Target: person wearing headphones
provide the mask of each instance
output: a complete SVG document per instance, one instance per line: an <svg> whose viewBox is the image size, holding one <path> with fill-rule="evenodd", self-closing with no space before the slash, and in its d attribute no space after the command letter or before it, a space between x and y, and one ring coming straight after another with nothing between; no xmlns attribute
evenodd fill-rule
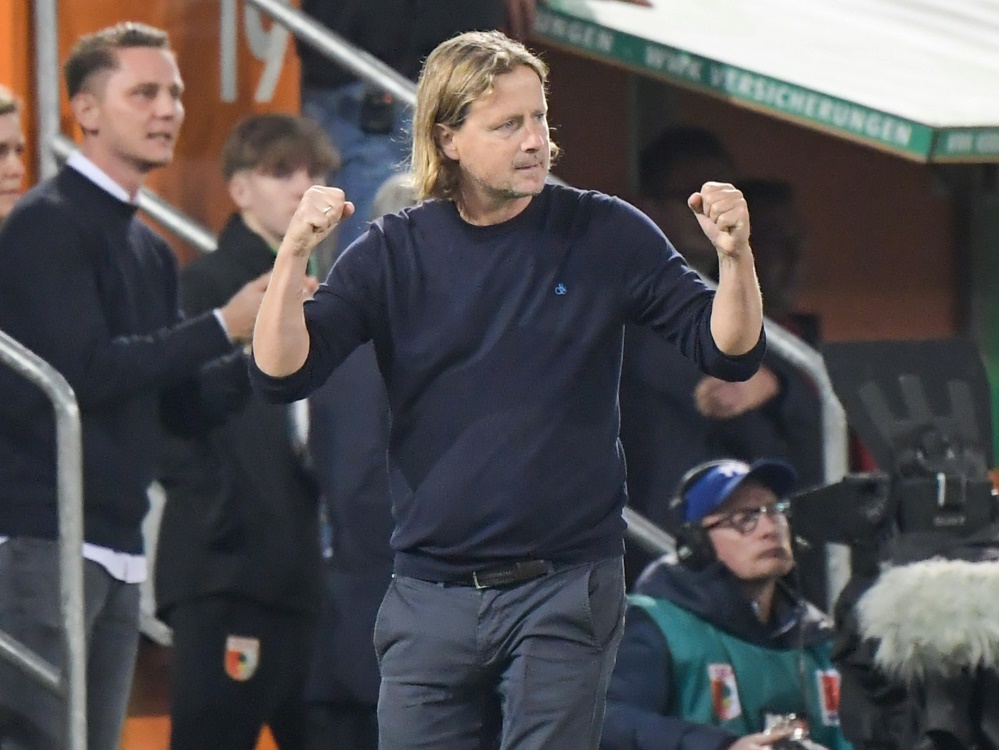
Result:
<svg viewBox="0 0 999 750"><path fill-rule="evenodd" d="M700 750L825 747L843 750L850 747L838 727L839 675L830 662L831 622L785 581L795 568L787 498L797 483L797 472L785 462L766 458L750 464L732 458L698 464L683 476L671 505L678 527L676 555L663 556L645 569L629 599L623 639L609 687L601 750Z"/></svg>

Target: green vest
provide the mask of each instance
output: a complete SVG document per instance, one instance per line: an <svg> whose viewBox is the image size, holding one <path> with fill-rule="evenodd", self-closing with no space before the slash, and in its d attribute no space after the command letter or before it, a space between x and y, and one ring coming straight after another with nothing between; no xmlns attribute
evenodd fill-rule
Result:
<svg viewBox="0 0 999 750"><path fill-rule="evenodd" d="M813 740L835 750L847 750L851 747L839 730L839 675L829 660L830 644L826 641L809 645L802 649L775 649L745 642L670 602L641 595L631 595L628 601L644 610L662 631L671 653L673 670L673 712L689 721L723 727L741 736L763 731L766 714L794 714L807 715Z"/></svg>

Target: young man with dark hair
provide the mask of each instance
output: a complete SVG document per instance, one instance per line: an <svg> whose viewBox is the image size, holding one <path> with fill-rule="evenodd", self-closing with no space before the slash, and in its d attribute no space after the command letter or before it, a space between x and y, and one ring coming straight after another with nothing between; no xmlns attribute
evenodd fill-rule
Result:
<svg viewBox="0 0 999 750"><path fill-rule="evenodd" d="M782 461L763 459L752 464L727 458L694 466L681 481L671 510L677 515L677 555L662 558L647 568L630 599L623 638L610 684L601 750L758 750L793 738L800 743L782 745L791 748L814 748L813 741L838 750L850 748L839 728L839 676L830 661L832 634L830 622L784 581L795 565L786 499L797 483L794 469Z"/></svg>
<svg viewBox="0 0 999 750"><path fill-rule="evenodd" d="M617 390L624 322L649 325L712 373L730 379L750 377L763 354L762 307L749 244L749 217L742 195L730 185L708 183L688 200L702 227L715 243L722 270L718 293L708 291L644 214L614 197L546 184L555 147L548 135L545 64L522 45L497 32L471 32L444 42L427 58L418 87L412 163L419 206L383 218L344 253L311 303L303 305L295 284L313 247L352 207L338 188L310 188L284 237L254 335L254 384L277 401L299 398L313 390L360 344L372 339L392 409L389 466L396 523L394 576L381 606L374 637L382 676L378 713L381 749L499 747L509 750L586 750L598 743L605 691L620 635L624 599L621 510L626 498L624 461L618 441Z"/></svg>
<svg viewBox="0 0 999 750"><path fill-rule="evenodd" d="M116 750L125 716L138 642L139 584L147 574L140 526L148 508L147 488L153 479L161 426L184 431L218 418L248 394L238 359L219 360L249 339L266 279L255 279L215 309L185 321L179 312L177 264L169 245L136 217L138 193L148 172L170 163L183 117L181 76L164 32L140 24L123 23L81 38L68 57L64 70L73 113L84 140L59 173L23 196L0 229L0 328L54 366L72 386L80 407L83 451L85 636L88 654L87 705L88 747L94 750ZM51 407L41 391L5 368L0 380L0 627L55 665L62 664L57 545L55 439ZM62 700L6 663L0 666L0 738L35 748L63 747Z"/></svg>
<svg viewBox="0 0 999 750"><path fill-rule="evenodd" d="M171 750L199 750L206 747L252 750L265 723L282 750L302 749L305 735L303 689L309 665L320 592L319 492L305 464L299 436L294 430L295 407L273 406L254 396L218 426L187 439L168 440L160 474L167 496L157 549L156 591L159 614L174 629L171 686ZM217 250L190 263L181 274L181 293L185 313L194 316L214 308L244 284L270 271L281 239L304 192L336 169L340 158L321 129L308 119L282 113L251 116L235 126L222 148L222 168L236 209L220 235ZM305 286L314 290L317 281L309 277Z"/></svg>

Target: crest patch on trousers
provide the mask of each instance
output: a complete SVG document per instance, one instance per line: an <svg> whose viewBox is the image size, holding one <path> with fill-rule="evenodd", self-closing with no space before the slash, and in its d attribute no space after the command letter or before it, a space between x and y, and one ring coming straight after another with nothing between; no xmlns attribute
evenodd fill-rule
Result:
<svg viewBox="0 0 999 750"><path fill-rule="evenodd" d="M837 670L833 669L826 670L816 670L816 679L823 724L827 726L839 726L840 676Z"/></svg>
<svg viewBox="0 0 999 750"><path fill-rule="evenodd" d="M712 704L715 716L720 720L725 721L737 718L742 713L733 666L729 664L707 664L708 674L711 687Z"/></svg>
<svg viewBox="0 0 999 750"><path fill-rule="evenodd" d="M231 635L227 637L224 659L225 669L228 676L235 681L248 681L255 672L259 662L260 643L259 639L254 638Z"/></svg>

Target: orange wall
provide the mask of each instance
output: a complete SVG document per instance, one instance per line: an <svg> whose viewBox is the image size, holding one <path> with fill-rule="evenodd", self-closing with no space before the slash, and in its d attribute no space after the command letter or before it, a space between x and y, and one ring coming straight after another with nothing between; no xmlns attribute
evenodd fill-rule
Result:
<svg viewBox="0 0 999 750"><path fill-rule="evenodd" d="M672 89L676 120L716 130L732 151L743 175L786 179L794 185L809 232L801 309L819 313L826 340L943 337L957 332L955 241L951 203L937 186L931 168L695 93ZM631 152L628 93L631 73L568 52L536 44L551 67L550 118L563 151L556 173L571 184L628 196Z"/></svg>
<svg viewBox="0 0 999 750"><path fill-rule="evenodd" d="M200 222L217 231L232 208L219 170L218 156L225 137L233 124L250 113L270 111L299 111L298 62L290 35L286 43L275 90L267 101L255 102L255 96L266 66L251 50L242 0L145 0L126 4L116 0L61 0L58 11L60 62L65 58L77 37L124 20L141 21L169 31L186 87L184 102L187 114L174 164L151 175L147 185ZM0 54L8 70L30 71L27 55L31 39L26 27L28 0L0 0L4 37L15 42ZM221 90L222 66L220 44L222 7L236 8L234 71L236 83L234 101L223 101ZM63 93L62 127L67 134L74 133L71 113ZM181 243L174 243L183 259L192 251ZM26 95L30 82L24 80L13 85ZM266 19L260 25L265 32L273 27ZM0 67L0 80L6 70Z"/></svg>

